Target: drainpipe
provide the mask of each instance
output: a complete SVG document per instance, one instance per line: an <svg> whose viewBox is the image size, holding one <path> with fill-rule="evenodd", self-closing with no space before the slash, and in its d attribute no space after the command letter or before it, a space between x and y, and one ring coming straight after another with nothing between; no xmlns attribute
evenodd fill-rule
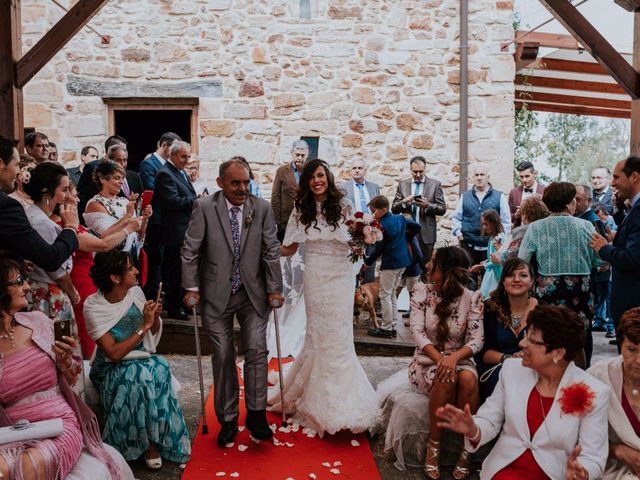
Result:
<svg viewBox="0 0 640 480"><path fill-rule="evenodd" d="M460 0L460 89L459 108L460 112L459 119L459 193L461 194L467 190L468 176L468 0Z"/></svg>

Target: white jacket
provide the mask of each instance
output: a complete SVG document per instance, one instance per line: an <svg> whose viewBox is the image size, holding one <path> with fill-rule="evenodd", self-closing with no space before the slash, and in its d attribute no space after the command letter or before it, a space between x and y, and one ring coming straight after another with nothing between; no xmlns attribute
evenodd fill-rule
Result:
<svg viewBox="0 0 640 480"><path fill-rule="evenodd" d="M590 480L599 479L603 473L608 453L608 432L607 411L609 400L609 387L577 367L571 362L565 371L558 388L554 402L543 423L531 439L527 421L527 406L529 397L538 379L537 372L522 365L521 359L509 359L503 365L498 383L493 393L473 418L481 431L481 440L474 449L467 438L465 447L471 451L499 436L498 441L483 463L480 475L481 480L489 480L499 471L513 462L527 449L531 449L536 462L552 480L565 480L568 456L579 443L583 447L578 460L588 472ZM596 395L592 410L583 417L562 413L558 401L562 388L584 381Z"/></svg>

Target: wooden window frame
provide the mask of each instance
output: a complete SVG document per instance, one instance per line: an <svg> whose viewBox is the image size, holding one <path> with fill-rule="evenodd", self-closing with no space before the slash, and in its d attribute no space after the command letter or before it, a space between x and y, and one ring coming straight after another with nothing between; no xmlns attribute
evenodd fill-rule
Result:
<svg viewBox="0 0 640 480"><path fill-rule="evenodd" d="M199 123L198 118L199 98L189 98L103 98L104 103L107 105L108 123L108 136L115 135L115 111L145 110L191 110L191 120L190 131L191 129L190 143L192 151L197 156L199 152L199 134L198 129Z"/></svg>

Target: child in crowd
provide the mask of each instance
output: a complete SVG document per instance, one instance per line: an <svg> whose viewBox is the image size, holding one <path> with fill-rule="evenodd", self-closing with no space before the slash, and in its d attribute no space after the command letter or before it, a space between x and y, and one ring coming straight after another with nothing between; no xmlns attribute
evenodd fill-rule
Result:
<svg viewBox="0 0 640 480"><path fill-rule="evenodd" d="M482 235L490 237L487 250L487 260L473 266L470 270L473 273L484 269L485 272L481 282L480 290L485 300L489 298L490 294L498 285L502 270L502 265L499 263L494 263L491 258L492 254L500 250L506 241L506 236L498 212L492 209L488 209L483 212L481 216L481 231Z"/></svg>

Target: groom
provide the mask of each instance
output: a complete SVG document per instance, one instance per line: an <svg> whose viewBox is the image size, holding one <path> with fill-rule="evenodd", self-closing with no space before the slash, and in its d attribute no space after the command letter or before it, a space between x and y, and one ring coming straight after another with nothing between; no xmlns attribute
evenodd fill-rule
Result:
<svg viewBox="0 0 640 480"><path fill-rule="evenodd" d="M273 435L266 418L267 382L267 359L266 330L270 308L283 304L280 248L273 211L268 201L249 195L250 178L248 169L240 161L230 160L221 164L217 183L221 190L213 195L201 198L195 202L182 249L182 287L187 290L183 303L190 309L202 301L201 309L203 325L213 344L214 403L216 415L222 427L217 440L221 447L233 445L238 429L238 378L236 369L233 330L234 315L240 323L244 358L245 399L247 410L246 425L254 439L265 440Z"/></svg>

